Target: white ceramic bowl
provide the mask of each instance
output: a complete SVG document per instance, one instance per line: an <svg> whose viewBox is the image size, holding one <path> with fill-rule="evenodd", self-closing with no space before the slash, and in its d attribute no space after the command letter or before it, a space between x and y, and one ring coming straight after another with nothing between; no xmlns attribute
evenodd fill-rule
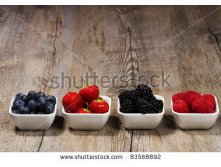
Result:
<svg viewBox="0 0 221 167"><path fill-rule="evenodd" d="M57 109L57 97L56 99L56 103L54 111L52 114L39 115L35 114L15 114L13 113L11 107L12 109L13 103L15 98L12 98L10 106L9 111L10 116L16 127L21 130L47 130L52 124L55 118Z"/></svg>
<svg viewBox="0 0 221 167"><path fill-rule="evenodd" d="M216 110L215 112L210 114L192 113L178 113L173 110L173 104L172 99L171 97L171 102L172 114L174 118L177 125L182 129L209 129L213 126L217 119L219 114L219 110L218 101L216 97L215 96L216 106Z"/></svg>
<svg viewBox="0 0 221 167"><path fill-rule="evenodd" d="M93 114L95 113L90 114L86 114L70 113L65 112L65 110L63 106L62 108L62 113L70 128L77 130L99 130L103 128L107 121L109 117L111 109L111 98L110 98L106 96L101 96L109 105L109 110L107 113L101 114Z"/></svg>
<svg viewBox="0 0 221 167"><path fill-rule="evenodd" d="M143 114L137 113L129 114L120 112L120 102L118 97L118 107L117 109L118 115L121 121L126 129L153 129L157 127L160 123L163 117L165 110L164 105L163 107L163 111L161 113L153 114ZM158 100L162 100L164 104L164 98L162 96L156 95L155 96Z"/></svg>

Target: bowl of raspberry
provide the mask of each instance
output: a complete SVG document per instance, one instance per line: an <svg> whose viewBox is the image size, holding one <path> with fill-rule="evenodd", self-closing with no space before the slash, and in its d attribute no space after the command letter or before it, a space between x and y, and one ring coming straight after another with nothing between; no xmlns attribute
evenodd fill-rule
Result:
<svg viewBox="0 0 221 167"><path fill-rule="evenodd" d="M68 92L68 93L64 95L62 102L63 106L62 109L62 113L68 125L71 129L78 130L98 130L102 129L105 125L109 117L111 109L111 98L106 96L99 96L99 88L95 85L90 85L80 89L79 93L75 92Z"/></svg>
<svg viewBox="0 0 221 167"><path fill-rule="evenodd" d="M163 117L164 113L164 99L162 96L158 95L154 95L151 88L148 86L143 84L139 84L134 90L126 90L122 91L118 97L118 107L117 109L118 115L123 125L126 129L155 129L160 123Z"/></svg>
<svg viewBox="0 0 221 167"><path fill-rule="evenodd" d="M21 130L47 130L52 124L54 120L56 115L57 105L57 98L53 96L50 95L46 96L44 92L40 92L31 91L26 95L22 93L18 93L15 97L12 98L9 111L10 116L16 127Z"/></svg>
<svg viewBox="0 0 221 167"><path fill-rule="evenodd" d="M194 91L185 91L187 92L177 93L172 96L171 101L172 114L174 118L177 125L182 129L210 129L215 123L219 115L219 109L217 97L211 94L202 94L198 92Z"/></svg>

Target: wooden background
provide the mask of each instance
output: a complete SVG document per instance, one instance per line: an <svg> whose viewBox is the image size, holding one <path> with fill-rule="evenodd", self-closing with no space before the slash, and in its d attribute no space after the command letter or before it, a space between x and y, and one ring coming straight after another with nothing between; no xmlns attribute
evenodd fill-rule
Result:
<svg viewBox="0 0 221 167"><path fill-rule="evenodd" d="M76 88L69 88L68 84L53 90L48 84L52 76L60 76L63 71L66 76L74 76L79 80L87 72L91 74L95 73L100 77L106 75L112 77L126 75L130 88L139 82L136 76L147 75L145 76L157 75L161 76L162 71L171 75L169 82L171 86L163 85L154 88L155 93L163 95L166 101L166 112L170 113L170 98L173 93L190 89L196 90L205 93L213 93L221 98L221 10L219 6L97 6L0 6L0 151L96 151L121 151L125 152L146 151L221 151L221 119L219 118L213 128L209 130L181 130L176 126L172 117L168 115L164 116L163 121L156 130L125 130L116 115L116 98L123 85L122 80L117 80L115 87L111 85L107 88L101 88L101 94L110 96L113 100L111 115L106 126L100 131L76 131L69 129L60 113L62 96L70 90L76 91ZM20 131L15 128L8 114L10 99L18 92L28 92L29 90L44 91L49 94L53 94L59 98L59 106L58 116L49 131ZM101 86L100 80L96 83Z"/></svg>

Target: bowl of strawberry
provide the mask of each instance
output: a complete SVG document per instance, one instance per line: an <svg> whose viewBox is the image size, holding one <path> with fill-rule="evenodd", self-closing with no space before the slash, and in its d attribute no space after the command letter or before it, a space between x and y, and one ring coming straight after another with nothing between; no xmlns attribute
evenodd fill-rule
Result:
<svg viewBox="0 0 221 167"><path fill-rule="evenodd" d="M171 101L172 113L176 123L181 129L209 129L213 126L217 119L219 114L219 109L218 102L216 96L215 96L211 94L202 94L198 92L194 91L188 91L186 92L178 93L173 95Z"/></svg>
<svg viewBox="0 0 221 167"><path fill-rule="evenodd" d="M52 124L54 120L56 115L57 103L57 98L53 96L49 95L48 96L43 92L39 92L31 91L26 95L22 93L18 93L15 97L12 98L9 111L10 116L14 123L17 128L21 130L47 130Z"/></svg>
<svg viewBox="0 0 221 167"><path fill-rule="evenodd" d="M62 102L63 105L62 110L64 117L70 128L77 130L99 130L103 128L107 121L109 117L111 108L111 98L110 98L106 96L99 96L99 88L95 85L90 85L80 89L79 93L75 92L69 92L63 97Z"/></svg>

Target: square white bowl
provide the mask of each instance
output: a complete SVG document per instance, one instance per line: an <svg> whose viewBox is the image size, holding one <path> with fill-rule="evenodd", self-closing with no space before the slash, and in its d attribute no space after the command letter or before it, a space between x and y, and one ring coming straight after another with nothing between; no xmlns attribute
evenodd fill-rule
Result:
<svg viewBox="0 0 221 167"><path fill-rule="evenodd" d="M126 129L155 129L160 123L163 117L165 111L164 102L164 97L163 97L159 95L155 95L155 96L158 100L162 100L163 102L163 109L161 113L152 114L146 113L148 114L132 113L124 113L120 112L120 102L118 97L118 107L117 109L118 115L121 121Z"/></svg>
<svg viewBox="0 0 221 167"><path fill-rule="evenodd" d="M88 114L70 113L65 112L65 110L63 106L62 107L62 113L70 128L74 129L75 130L99 130L103 128L107 121L109 117L111 109L111 98L106 96L101 96L109 105L109 110L107 113L101 114L93 114L95 113Z"/></svg>
<svg viewBox="0 0 221 167"><path fill-rule="evenodd" d="M172 114L174 118L177 125L182 129L209 129L213 126L217 119L219 115L219 110L218 101L216 97L217 96L213 96L215 97L216 107L216 111L213 113L178 113L173 110L173 104L172 99L171 97L171 102Z"/></svg>
<svg viewBox="0 0 221 167"><path fill-rule="evenodd" d="M57 109L57 99L56 97L56 102L54 112L50 114L41 114L43 115L37 114L15 114L12 112L12 108L15 97L13 97L11 101L10 107L9 109L9 113L12 120L17 128L21 130L47 130L52 124L55 118Z"/></svg>

